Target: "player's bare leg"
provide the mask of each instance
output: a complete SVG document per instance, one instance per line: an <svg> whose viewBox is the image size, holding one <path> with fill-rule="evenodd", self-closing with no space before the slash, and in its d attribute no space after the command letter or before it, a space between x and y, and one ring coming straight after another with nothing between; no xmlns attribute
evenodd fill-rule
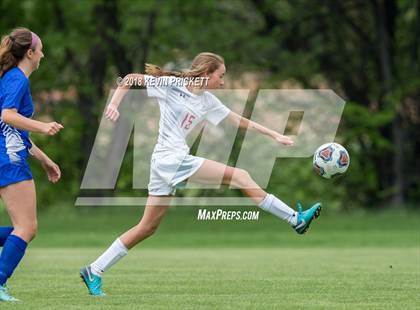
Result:
<svg viewBox="0 0 420 310"><path fill-rule="evenodd" d="M105 296L102 290L102 274L125 256L127 255L129 249L130 249L140 242L151 236L156 230L170 205L171 197L169 196L149 196L145 208L143 215L139 223L124 233L118 238L113 243L109 248L90 265L82 268L80 274L88 289L90 294L94 296Z"/></svg>
<svg viewBox="0 0 420 310"><path fill-rule="evenodd" d="M140 242L149 237L156 231L170 204L172 197L170 196L149 196L147 202L144 212L143 216L138 224L127 231L123 234L119 238L126 247L130 249Z"/></svg>
<svg viewBox="0 0 420 310"><path fill-rule="evenodd" d="M321 204L317 203L303 213L300 204L298 204L298 213L275 196L267 193L262 189L258 185L252 178L246 170L227 166L218 162L206 159L198 171L189 178L189 181L204 184L220 184L231 185L240 189L245 195L249 197L262 209L288 222L294 228L297 233L302 234L306 232L312 220L318 217L321 209Z"/></svg>
<svg viewBox="0 0 420 310"><path fill-rule="evenodd" d="M246 170L241 169L228 166L215 161L206 159L202 165L195 174L192 175L188 180L192 182L203 184L218 184L231 185L241 190L246 196L251 198L256 204L260 204L267 195L267 193L254 181Z"/></svg>
<svg viewBox="0 0 420 310"><path fill-rule="evenodd" d="M0 259L0 301L15 301L18 300L9 295L6 285L7 279L11 277L15 269L20 262L25 253L27 245L35 236L37 229L36 204L36 194L34 180L27 180L16 183L0 188L0 195L4 203L13 225L13 230L5 241Z"/></svg>

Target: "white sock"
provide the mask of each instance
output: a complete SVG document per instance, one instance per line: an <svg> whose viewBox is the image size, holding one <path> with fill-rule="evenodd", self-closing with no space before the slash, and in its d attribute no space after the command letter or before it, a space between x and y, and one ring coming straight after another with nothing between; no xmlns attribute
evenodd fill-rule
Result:
<svg viewBox="0 0 420 310"><path fill-rule="evenodd" d="M268 194L267 195L259 205L260 208L276 216L277 217L287 221L288 223L292 225L296 225L297 221L297 212L291 208L286 204L274 196L275 195Z"/></svg>
<svg viewBox="0 0 420 310"><path fill-rule="evenodd" d="M111 267L121 259L128 253L128 249L124 245L118 237L107 250L90 265L91 267L92 273L98 276L102 276L100 275Z"/></svg>

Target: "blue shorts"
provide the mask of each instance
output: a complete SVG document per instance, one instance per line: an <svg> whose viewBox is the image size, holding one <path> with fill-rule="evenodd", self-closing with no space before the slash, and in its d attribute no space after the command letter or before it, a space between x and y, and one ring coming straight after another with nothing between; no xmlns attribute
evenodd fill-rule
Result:
<svg viewBox="0 0 420 310"><path fill-rule="evenodd" d="M27 152L19 152L15 158L19 157L19 159L15 161L5 160L0 160L0 187L3 187L26 180L32 180L33 178L30 168L27 162L26 157Z"/></svg>

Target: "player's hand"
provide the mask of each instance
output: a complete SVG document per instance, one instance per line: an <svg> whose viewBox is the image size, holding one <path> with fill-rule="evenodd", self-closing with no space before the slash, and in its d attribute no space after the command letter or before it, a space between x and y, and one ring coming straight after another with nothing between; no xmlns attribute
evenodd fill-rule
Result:
<svg viewBox="0 0 420 310"><path fill-rule="evenodd" d="M48 123L44 123L44 125L41 131L43 132L41 133L52 136L56 134L62 129L64 128L63 125L60 124L56 122L52 122Z"/></svg>
<svg viewBox="0 0 420 310"><path fill-rule="evenodd" d="M49 182L55 183L58 182L61 177L61 172L59 166L50 159L45 160L47 161L42 162L42 165L47 174Z"/></svg>
<svg viewBox="0 0 420 310"><path fill-rule="evenodd" d="M290 137L282 135L278 133L275 133L273 138L279 143L288 146L293 146L294 144L293 140Z"/></svg>
<svg viewBox="0 0 420 310"><path fill-rule="evenodd" d="M115 122L117 121L120 115L118 108L111 104L109 104L106 109L105 116L107 119L112 121Z"/></svg>

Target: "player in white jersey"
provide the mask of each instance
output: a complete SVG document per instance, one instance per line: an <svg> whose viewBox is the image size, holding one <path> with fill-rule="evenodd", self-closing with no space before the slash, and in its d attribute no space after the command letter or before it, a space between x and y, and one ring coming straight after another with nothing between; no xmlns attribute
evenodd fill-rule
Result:
<svg viewBox="0 0 420 310"><path fill-rule="evenodd" d="M115 122L119 117L118 108L123 98L130 89L130 80L147 87L148 96L157 98L160 106L159 136L151 159L149 195L142 218L139 223L117 238L109 248L91 264L81 269L80 274L92 296L104 296L101 278L103 273L128 253L131 248L154 233L159 225L169 206L171 197L174 193L176 185L187 180L192 182L210 184L219 184L221 179L223 184L229 184L240 189L245 195L249 197L262 209L286 221L300 234L305 233L313 219L320 214L321 204L317 203L303 213L299 203L297 212L272 194L268 194L256 184L247 171L229 166L212 160L190 155L186 137L197 124L205 120L217 126L224 119L241 128L253 130L270 137L283 145L292 146L294 142L288 137L280 134L257 123L242 117L224 106L209 90L223 87L226 68L222 57L212 53L201 53L195 57L190 69L183 72L166 72L153 65L146 65L146 74L129 74L115 92L108 106L105 114L108 119ZM185 83L187 79L201 79L202 83Z"/></svg>
<svg viewBox="0 0 420 310"><path fill-rule="evenodd" d="M205 120L217 125L222 120L230 113L230 110L221 103L214 95L207 91L199 95L193 93L184 85L188 81L183 79L172 76L155 77L148 75L144 75L144 82L147 87L148 96L157 98L160 106L161 115L160 119L158 141L154 149L151 161L151 170L149 186L149 195L160 196L174 194L176 185L186 180L200 168L205 159L200 157L189 155L189 148L186 142L186 137L194 128L198 124Z"/></svg>

